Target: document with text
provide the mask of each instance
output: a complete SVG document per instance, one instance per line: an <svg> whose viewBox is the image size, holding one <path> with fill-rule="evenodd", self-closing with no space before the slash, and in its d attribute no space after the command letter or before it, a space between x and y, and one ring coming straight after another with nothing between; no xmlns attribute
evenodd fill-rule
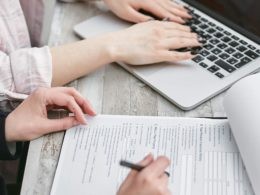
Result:
<svg viewBox="0 0 260 195"><path fill-rule="evenodd" d="M173 195L253 195L254 193L241 157L230 127L227 120L199 119L191 118L156 117L126 116L99 115L95 117L87 117L88 125L84 126L78 126L70 129L66 132L62 149L51 193L53 195L69 195L73 194L82 195L115 195L121 183L126 177L130 170L119 166L119 161L123 159L133 162L139 162L146 154L151 153L156 157L162 155L167 156L171 162L167 171L170 173L169 182L169 187Z"/></svg>

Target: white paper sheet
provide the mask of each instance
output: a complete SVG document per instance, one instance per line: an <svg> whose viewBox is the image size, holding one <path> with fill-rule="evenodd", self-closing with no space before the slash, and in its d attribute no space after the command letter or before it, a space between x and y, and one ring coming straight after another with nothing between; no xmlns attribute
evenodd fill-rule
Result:
<svg viewBox="0 0 260 195"><path fill-rule="evenodd" d="M253 194L250 184L239 153L227 121L223 120L198 119L159 117L107 116L101 115L94 118L88 118L88 125L75 127L67 131L64 142L52 190L52 195L69 195L73 194L82 195L115 195L117 190L129 171L129 169L120 167L119 160L126 159L135 162L140 161L146 154L150 152L156 156L161 155L166 155L171 160L171 164L168 170L170 173L170 178L169 186L173 195L249 195Z"/></svg>
<svg viewBox="0 0 260 195"><path fill-rule="evenodd" d="M225 106L228 117L237 143L247 170L250 179L254 188L255 194L260 195L260 187L259 183L260 179L260 119L260 74L256 74L243 79L233 86L226 96L225 101Z"/></svg>

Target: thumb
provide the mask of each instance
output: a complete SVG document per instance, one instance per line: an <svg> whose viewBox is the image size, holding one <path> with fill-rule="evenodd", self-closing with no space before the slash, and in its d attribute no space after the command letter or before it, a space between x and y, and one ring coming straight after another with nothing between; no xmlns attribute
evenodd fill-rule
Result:
<svg viewBox="0 0 260 195"><path fill-rule="evenodd" d="M132 22L138 23L143 22L150 21L148 20L153 20L155 19L151 17L143 14L134 9L135 8L129 7L128 10L129 17L126 19Z"/></svg>
<svg viewBox="0 0 260 195"><path fill-rule="evenodd" d="M44 129L46 129L46 132L44 133L50 133L58 131L66 130L72 127L80 124L81 123L77 121L75 117L64 117L66 118L58 119L46 119L46 121L44 123Z"/></svg>

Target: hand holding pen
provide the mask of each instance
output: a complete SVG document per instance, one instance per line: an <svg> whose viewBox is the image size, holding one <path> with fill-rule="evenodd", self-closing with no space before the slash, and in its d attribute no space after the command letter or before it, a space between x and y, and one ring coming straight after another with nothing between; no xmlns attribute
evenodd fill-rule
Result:
<svg viewBox="0 0 260 195"><path fill-rule="evenodd" d="M143 168L140 171L132 170L129 174L126 179L121 186L117 194L118 195L131 195L135 194L142 195L169 195L171 194L168 188L168 182L169 176L165 173L165 169L169 166L169 160L165 157L158 157L157 159L153 159L152 155L147 155L139 164L138 162L138 167L140 166Z"/></svg>

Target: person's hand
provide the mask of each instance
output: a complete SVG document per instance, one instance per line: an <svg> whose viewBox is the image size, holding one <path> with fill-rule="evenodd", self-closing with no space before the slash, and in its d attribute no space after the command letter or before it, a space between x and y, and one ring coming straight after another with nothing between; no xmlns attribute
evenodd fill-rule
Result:
<svg viewBox="0 0 260 195"><path fill-rule="evenodd" d="M148 21L150 22L140 23L135 25L127 29L116 32L110 34L110 42L109 47L113 54L114 61L123 62L133 65L140 65L156 63L166 61L174 62L184 60L190 59L194 56L189 52L179 52L173 51L180 48L193 47L198 47L202 45L198 39L198 34L192 33L190 28L176 23L170 22L152 21Z"/></svg>
<svg viewBox="0 0 260 195"><path fill-rule="evenodd" d="M71 88L60 87L58 88L42 88L38 89L34 92L22 103L11 113L8 116L6 120L5 132L7 141L25 141L34 139L39 137L45 134L61 130L64 130L76 125L82 124L86 124L86 120L83 113L85 113L94 116L95 112L92 108L89 102L82 97L75 89ZM65 108L74 113L74 116L71 116L60 119L47 119L47 110L54 107L57 108Z"/></svg>
<svg viewBox="0 0 260 195"><path fill-rule="evenodd" d="M181 5L180 5L173 1L169 0L104 0L104 1L113 12L119 17L128 21L136 23L148 21L152 17L138 11L143 10L150 13L158 18L167 18L171 21L177 22L180 23L185 23L185 19L189 19L192 18L188 11Z"/></svg>
<svg viewBox="0 0 260 195"><path fill-rule="evenodd" d="M158 157L155 161L151 155L147 155L140 163L140 165L145 166L147 166L140 172L138 172L134 170L131 171L125 180L120 187L117 193L117 195L169 195L171 194L168 188L168 176L164 173L165 169L169 166L169 160L165 157Z"/></svg>

